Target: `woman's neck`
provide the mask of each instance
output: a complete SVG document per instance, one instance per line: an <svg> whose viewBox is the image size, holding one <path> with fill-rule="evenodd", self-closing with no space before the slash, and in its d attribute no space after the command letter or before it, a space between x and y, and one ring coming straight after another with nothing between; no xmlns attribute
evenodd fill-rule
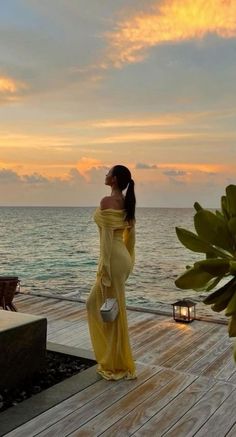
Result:
<svg viewBox="0 0 236 437"><path fill-rule="evenodd" d="M117 188L112 188L111 192L111 196L114 197L124 198L123 197L122 192Z"/></svg>

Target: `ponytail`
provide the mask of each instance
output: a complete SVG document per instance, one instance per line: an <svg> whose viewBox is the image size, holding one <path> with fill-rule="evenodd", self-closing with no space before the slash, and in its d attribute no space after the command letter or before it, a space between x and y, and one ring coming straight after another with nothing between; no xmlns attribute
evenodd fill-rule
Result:
<svg viewBox="0 0 236 437"><path fill-rule="evenodd" d="M135 220L135 209L136 201L134 189L134 182L131 176L130 170L126 167L122 165L115 165L112 169L112 176L116 177L118 187L122 191L126 189L126 192L124 202L124 206L126 213L126 219L129 223Z"/></svg>
<svg viewBox="0 0 236 437"><path fill-rule="evenodd" d="M131 179L128 185L127 191L126 192L124 204L126 212L126 219L129 223L130 222L135 220L135 213L136 199L134 189L134 183L133 179Z"/></svg>

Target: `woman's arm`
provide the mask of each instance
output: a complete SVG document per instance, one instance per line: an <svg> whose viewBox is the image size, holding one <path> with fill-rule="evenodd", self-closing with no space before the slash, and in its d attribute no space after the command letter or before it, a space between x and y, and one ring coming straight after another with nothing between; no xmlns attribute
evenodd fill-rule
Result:
<svg viewBox="0 0 236 437"><path fill-rule="evenodd" d="M113 229L109 227L103 226L101 228L100 257L100 270L99 272L101 276L101 281L103 286L110 287L111 285L111 273L110 262L112 246L113 236Z"/></svg>
<svg viewBox="0 0 236 437"><path fill-rule="evenodd" d="M132 270L134 265L135 259L135 226L133 225L129 227L127 227L124 231L123 236L123 240L125 244L127 249L130 254L132 262Z"/></svg>
<svg viewBox="0 0 236 437"><path fill-rule="evenodd" d="M110 262L112 246L113 234L113 229L105 224L101 224L100 231L100 266L99 273L101 277L101 282L103 286L110 287L111 285L111 275ZM105 210L110 208L110 199L108 196L101 199L100 206L101 210Z"/></svg>

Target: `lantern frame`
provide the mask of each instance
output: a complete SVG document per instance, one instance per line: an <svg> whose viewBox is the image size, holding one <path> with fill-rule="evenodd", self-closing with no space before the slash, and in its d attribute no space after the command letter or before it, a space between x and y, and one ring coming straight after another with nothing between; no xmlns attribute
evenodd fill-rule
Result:
<svg viewBox="0 0 236 437"><path fill-rule="evenodd" d="M181 299L183 300L179 300L172 304L173 308L173 318L176 322L189 323L193 322L195 320L196 316L196 303L193 301L189 299Z"/></svg>

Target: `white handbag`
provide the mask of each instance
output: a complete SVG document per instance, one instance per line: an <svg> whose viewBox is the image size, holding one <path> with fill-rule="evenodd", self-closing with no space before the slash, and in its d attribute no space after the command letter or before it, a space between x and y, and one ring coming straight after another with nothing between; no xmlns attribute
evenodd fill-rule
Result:
<svg viewBox="0 0 236 437"><path fill-rule="evenodd" d="M104 322L113 322L116 318L119 312L118 304L117 299L113 298L106 298L104 304L101 306L100 311L101 316Z"/></svg>

